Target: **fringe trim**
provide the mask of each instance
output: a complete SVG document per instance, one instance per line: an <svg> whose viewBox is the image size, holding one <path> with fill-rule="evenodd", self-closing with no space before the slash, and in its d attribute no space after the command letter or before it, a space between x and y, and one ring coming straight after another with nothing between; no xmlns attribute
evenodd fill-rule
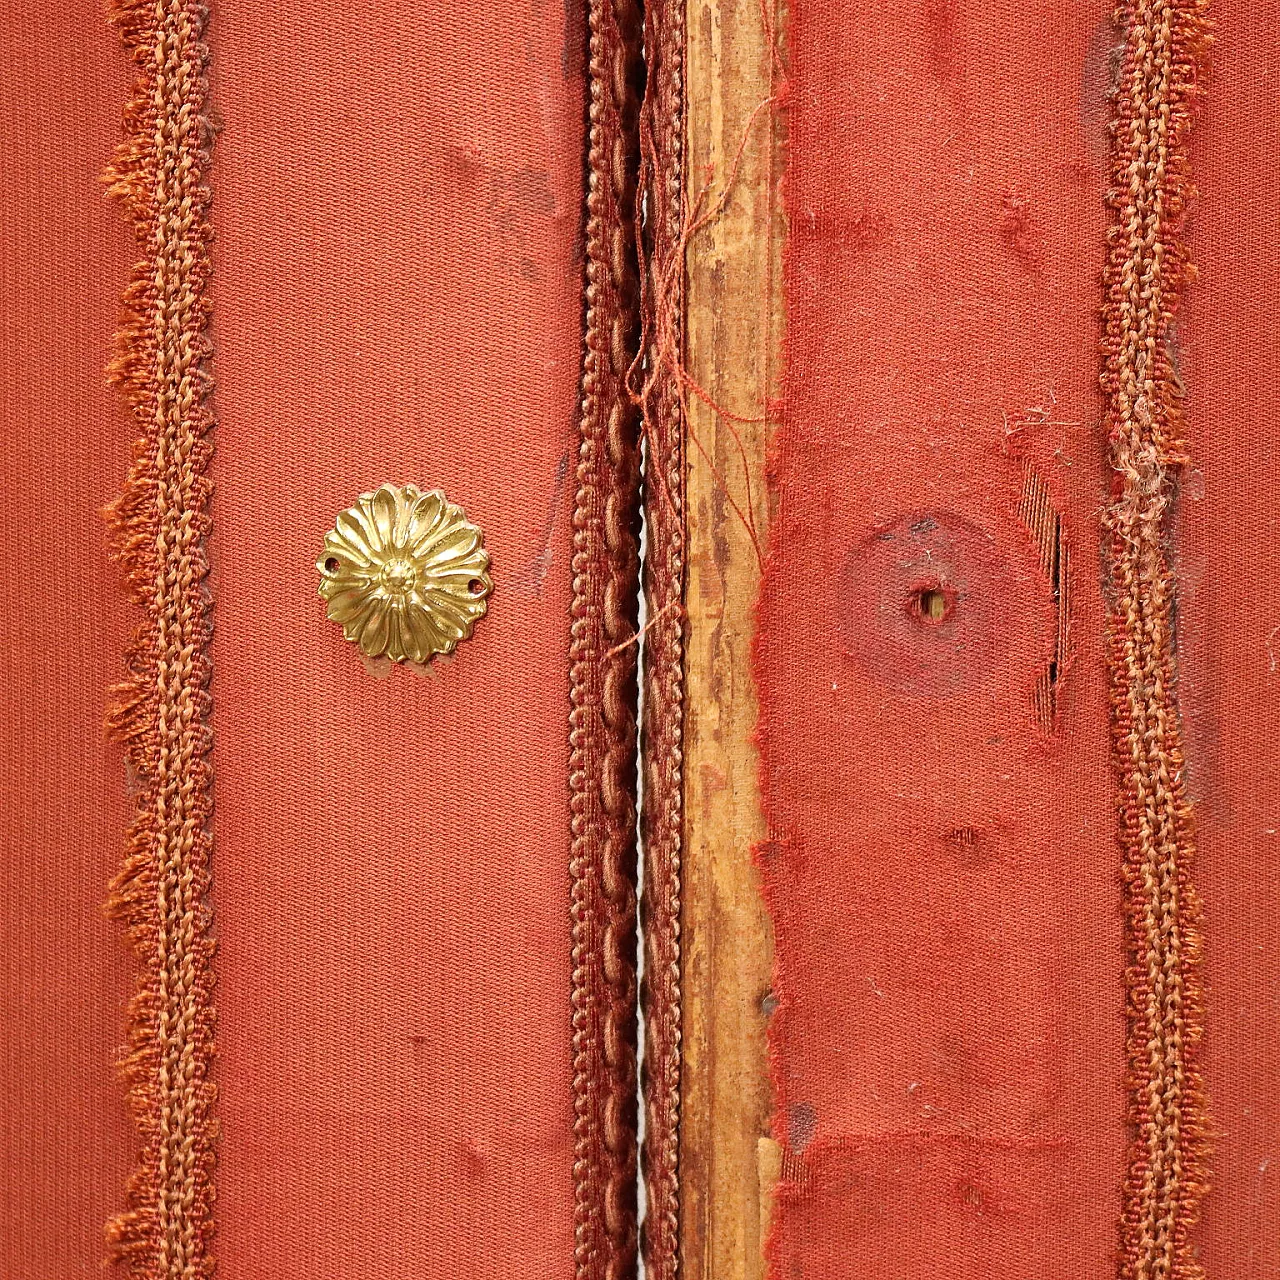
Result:
<svg viewBox="0 0 1280 1280"><path fill-rule="evenodd" d="M210 880L210 608L204 587L210 489L209 270L208 170L213 133L207 115L205 6L197 0L116 0L111 15L139 73L125 113L125 136L107 176L111 192L121 198L133 221L142 255L124 297L126 316L109 374L132 408L140 435L124 492L107 513L116 553L144 617L126 654L127 680L114 690L108 728L124 745L138 795L123 867L112 885L109 912L124 924L141 969L129 1013L128 1044L121 1066L140 1143L138 1162L128 1186L126 1208L106 1228L110 1253L138 1280L203 1280L213 1273L215 1090L211 1077L214 1037Z"/></svg>
<svg viewBox="0 0 1280 1280"><path fill-rule="evenodd" d="M679 380L684 341L684 256L683 133L684 3L667 1L646 5L646 40L650 74L641 115L641 183L648 209L644 256L642 312L646 365L642 398L646 452L644 494L648 546L645 573L648 619L644 649L643 816L645 870L643 898L645 961L642 997L645 1018L644 1097L646 1121L642 1159L647 1195L643 1250L648 1280L675 1280L680 1268L680 1136L682 1037L682 958L681 913L683 895L686 529L684 426Z"/></svg>
<svg viewBox="0 0 1280 1280"><path fill-rule="evenodd" d="M1122 1280L1202 1280L1190 1235L1207 1185L1207 1105L1198 1056L1203 1018L1200 902L1193 883L1194 823L1185 785L1182 733L1176 691L1175 588L1167 525L1186 451L1182 436L1182 393L1170 342L1180 291L1193 275L1182 233L1191 192L1187 141L1200 92L1199 71L1208 42L1207 0L1126 0L1116 14L1125 38L1115 103L1111 205L1115 213L1104 280L1106 289L1103 387L1107 400L1113 496L1105 521L1110 540L1109 658L1115 763L1118 771L1127 931L1128 1115L1132 1130L1120 1236Z"/></svg>
<svg viewBox="0 0 1280 1280"><path fill-rule="evenodd" d="M589 146L587 180L585 358L574 514L570 745L573 1090L574 1104L575 1263L577 1280L629 1280L636 1270L636 897L635 893L636 669L639 562L639 416L625 382L638 348L639 283L636 250L637 114L642 80L640 11L636 0L589 0Z"/></svg>

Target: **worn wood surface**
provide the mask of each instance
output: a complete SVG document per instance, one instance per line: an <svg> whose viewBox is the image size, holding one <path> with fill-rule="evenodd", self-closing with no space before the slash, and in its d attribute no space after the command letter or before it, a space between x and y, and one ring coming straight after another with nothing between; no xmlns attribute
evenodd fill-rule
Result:
<svg viewBox="0 0 1280 1280"><path fill-rule="evenodd" d="M691 389L688 396L688 629L685 763L684 1004L681 1147L681 1263L684 1280L757 1280L764 1272L761 1249L778 1152L769 1136L770 1100L766 1046L766 1004L772 973L772 936L751 854L763 834L753 737L757 708L751 669L754 614L768 521L764 463L768 435L767 406L776 394L781 318L780 120L770 101L782 81L782 67L770 50L773 0L688 0L686 53L686 208L693 223L706 219L687 242L686 368L716 408Z"/></svg>

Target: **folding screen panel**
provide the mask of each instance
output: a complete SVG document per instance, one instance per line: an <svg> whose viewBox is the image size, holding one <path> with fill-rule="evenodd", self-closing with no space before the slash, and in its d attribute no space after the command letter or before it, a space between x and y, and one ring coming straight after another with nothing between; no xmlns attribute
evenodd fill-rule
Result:
<svg viewBox="0 0 1280 1280"><path fill-rule="evenodd" d="M640 26L628 6L260 5L121 4L111 29L95 4L51 17L22 2L4 11L5 412L10 495L4 558L27 585L3 612L12 703L6 721L6 986L4 1275L96 1275L105 1256L136 1277L231 1275L624 1275L635 1259L634 722L639 413L621 389L638 344L635 202Z"/></svg>
<svg viewBox="0 0 1280 1280"><path fill-rule="evenodd" d="M650 1280L1280 1278L1277 720L1273 414L1278 10L1271 0L917 0L893 6L813 0L493 0L486 4L124 0L114 7L0 2L0 415L5 444L3 659L0 1271L19 1280L114 1274L140 1279L554 1276Z"/></svg>
<svg viewBox="0 0 1280 1280"><path fill-rule="evenodd" d="M1278 879L1268 798L1272 611L1264 604L1275 502L1267 410L1249 409L1271 363L1269 254L1277 208L1264 177L1277 140L1267 72L1276 14L1255 5L919 4L893 6L662 5L661 55L684 69L680 142L661 162L682 179L680 357L651 363L683 408L684 527L669 539L680 549L685 616L680 782L646 799L655 815L679 798L683 843L648 842L650 954L678 949L677 991L652 989L647 1015L680 1050L666 1093L649 1101L650 1180L669 1216L647 1225L651 1272L665 1276L935 1276L1278 1274L1272 1083L1278 1039L1269 999ZM672 704L656 663L645 689L651 703Z"/></svg>

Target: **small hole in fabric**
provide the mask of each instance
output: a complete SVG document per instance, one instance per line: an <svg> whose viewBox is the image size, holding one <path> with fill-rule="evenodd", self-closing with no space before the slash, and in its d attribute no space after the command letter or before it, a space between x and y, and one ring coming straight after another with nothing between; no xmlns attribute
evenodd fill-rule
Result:
<svg viewBox="0 0 1280 1280"><path fill-rule="evenodd" d="M1023 586L1006 560L1000 539L987 530L945 511L907 513L884 527L875 527L854 547L843 571L840 610L845 651L882 684L912 696L948 695L993 682L1008 672L1020 639L1020 612L1008 605Z"/></svg>
<svg viewBox="0 0 1280 1280"><path fill-rule="evenodd" d="M943 621L950 611L950 606L944 591L938 588L928 588L917 592L915 599L915 611L927 622L935 623Z"/></svg>

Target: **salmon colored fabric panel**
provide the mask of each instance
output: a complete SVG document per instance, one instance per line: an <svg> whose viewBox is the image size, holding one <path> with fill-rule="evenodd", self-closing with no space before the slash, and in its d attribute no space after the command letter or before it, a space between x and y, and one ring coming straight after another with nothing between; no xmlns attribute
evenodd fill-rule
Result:
<svg viewBox="0 0 1280 1280"><path fill-rule="evenodd" d="M1098 386L1110 4L1048 0L971 4L947 0L896 6L803 0L792 8L785 397L773 468L777 509L761 602L758 653L764 793L771 837L759 854L777 934L776 1008L771 1027L783 1168L770 1250L780 1277L924 1280L1102 1280L1113 1275L1124 1160L1122 925L1104 650L1099 514L1108 490Z"/></svg>
<svg viewBox="0 0 1280 1280"><path fill-rule="evenodd" d="M118 138L128 72L97 0L71 0L53 19L45 7L20 0L0 4L0 484L0 569L5 585L0 611L0 1008L0 1275L17 1280L100 1276L105 1220L118 1205L133 1141L114 1064L123 1036L130 963L117 930L103 915L108 885L120 861L129 808L120 751L106 744L103 726L108 686L122 676L122 656L130 621L117 569L109 563L100 508L114 497L128 463L130 428L104 373L133 249L127 226L106 198L100 177Z"/></svg>
<svg viewBox="0 0 1280 1280"><path fill-rule="evenodd" d="M1194 469L1184 484L1176 542L1180 592L1178 627L1188 739L1189 787L1199 810L1199 882L1204 900L1207 1013L1203 1057L1214 1127L1211 1186L1199 1235L1208 1275L1245 1280L1280 1278L1280 922L1280 777L1277 772L1277 726L1280 722L1280 630L1274 589L1280 578L1280 465L1274 397L1280 378L1276 317L1280 306L1280 267L1275 250L1280 206L1275 177L1280 157L1280 4L1219 0L1208 97L1191 150L1199 194L1188 239L1200 274L1188 291L1178 338L1181 372L1188 391L1187 426Z"/></svg>
<svg viewBox="0 0 1280 1280"><path fill-rule="evenodd" d="M219 134L214 174L217 443L213 555L220 1142L218 1257L226 1276L504 1280L573 1274L573 1227L567 759L571 469L580 363L584 36L557 2L325 4L250 0L217 8L210 30ZM484 528L495 591L474 636L422 678L403 668L375 679L317 600L315 560L337 512L383 481L441 488Z"/></svg>

